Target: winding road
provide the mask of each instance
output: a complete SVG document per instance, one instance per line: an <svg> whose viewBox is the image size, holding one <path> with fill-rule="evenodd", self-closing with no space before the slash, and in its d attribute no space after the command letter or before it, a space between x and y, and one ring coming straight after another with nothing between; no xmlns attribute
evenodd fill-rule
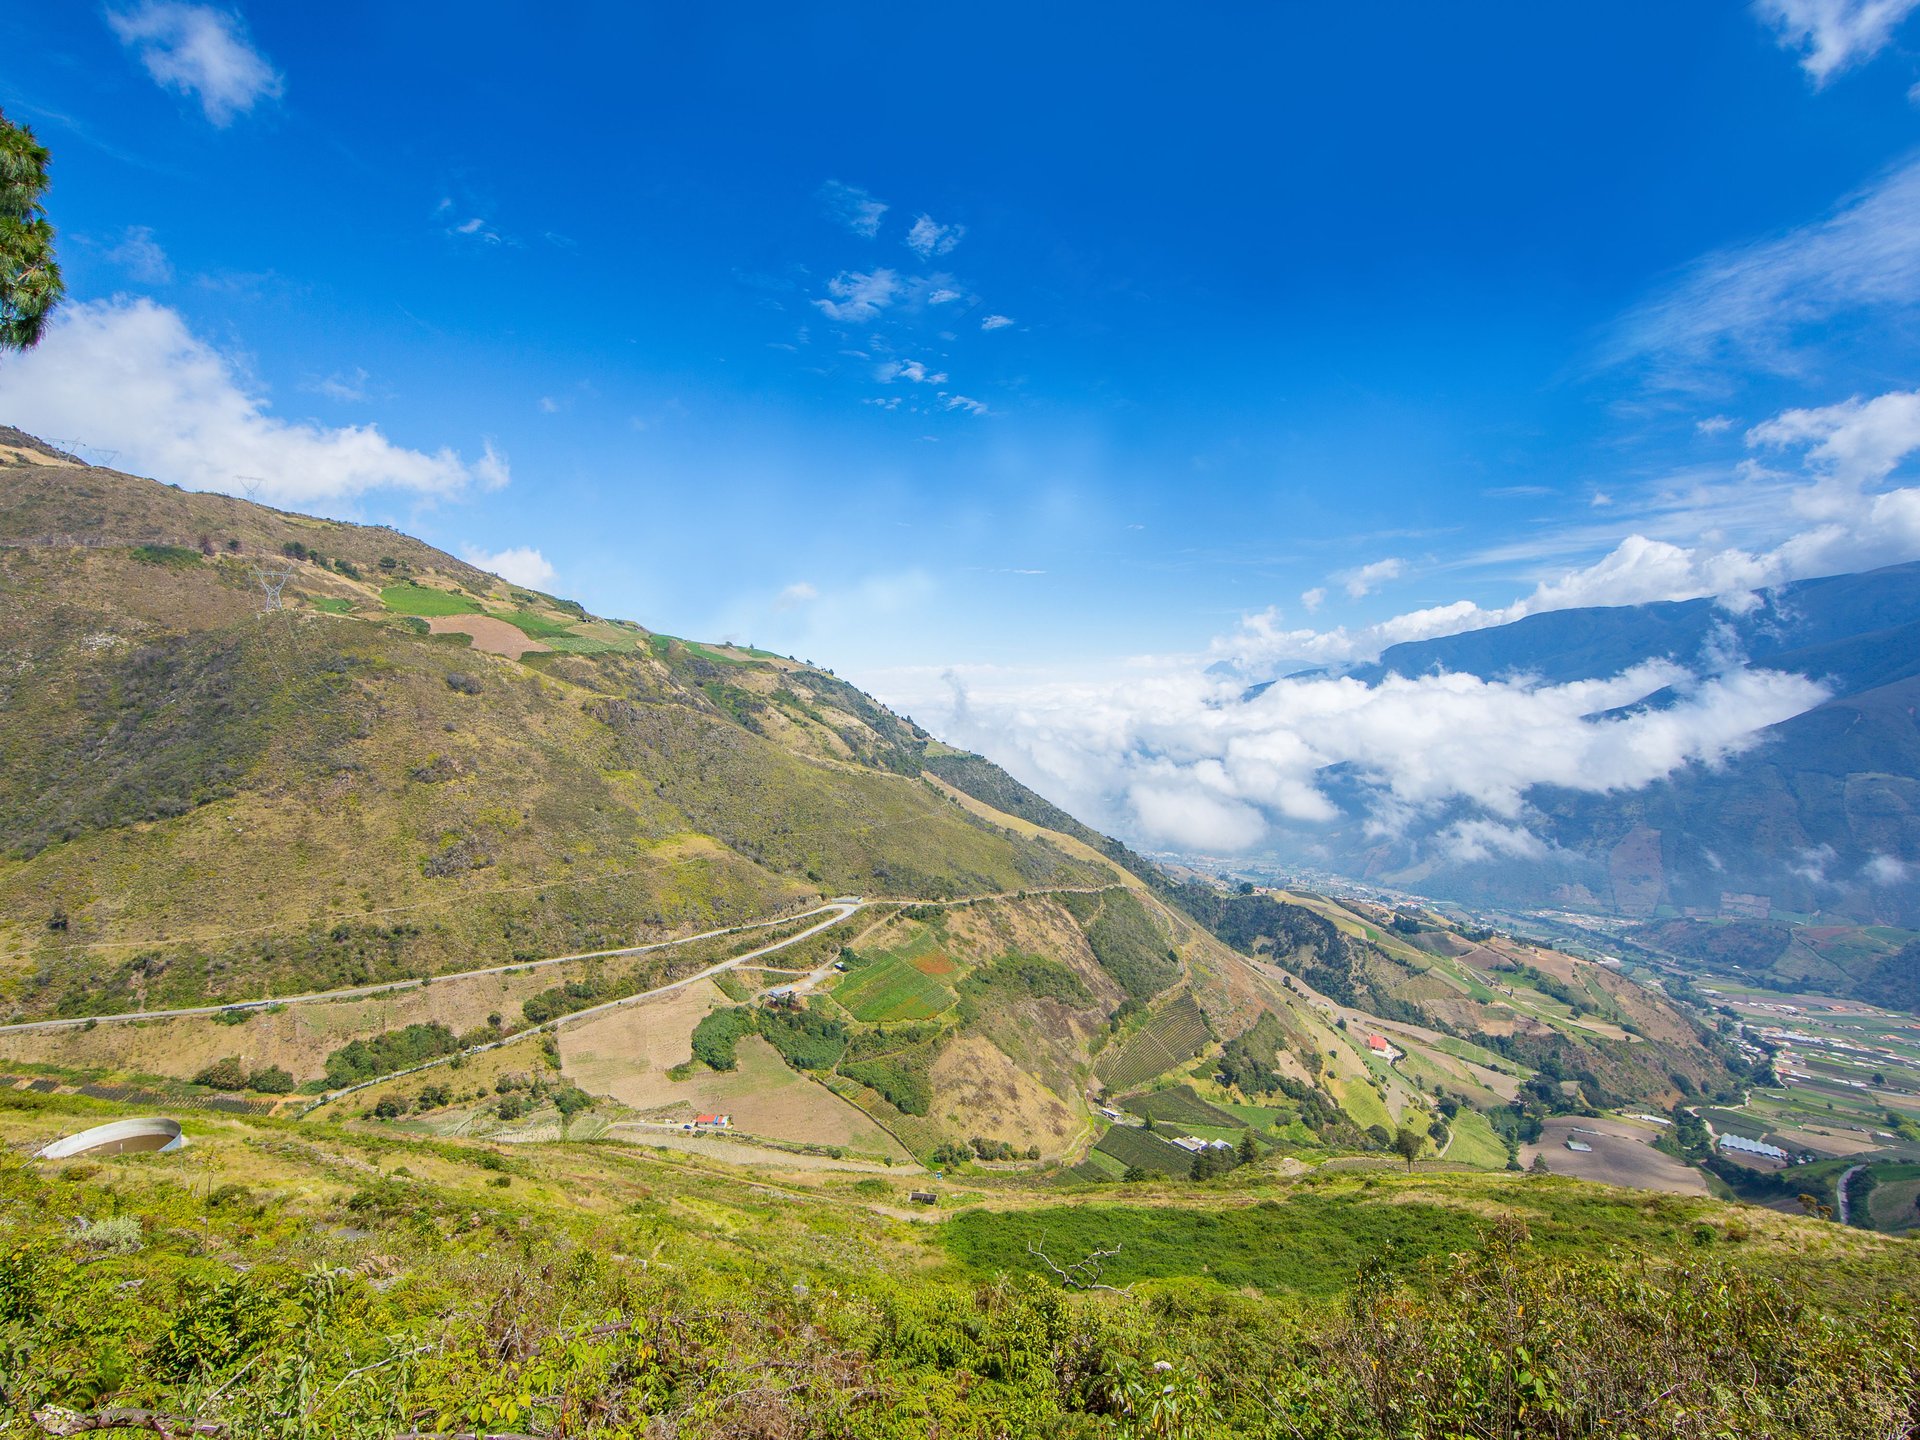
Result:
<svg viewBox="0 0 1920 1440"><path fill-rule="evenodd" d="M1848 1189L1855 1175L1867 1167L1856 1163L1840 1175L1836 1184L1836 1216L1838 1223L1844 1226L1850 1224L1850 1200Z"/></svg>
<svg viewBox="0 0 1920 1440"><path fill-rule="evenodd" d="M163 1019L209 1017L224 1013L357 999L419 987L430 980L412 978L337 989L181 1008L136 1011L0 1024L0 1034L80 1028L101 1024L142 1022ZM758 957L806 938L858 912L867 902L852 898L825 903L807 911L642 945L562 955L434 975L429 982L440 983L513 972L520 973L583 960L631 956L679 947L704 940L744 933L831 912L833 919L752 953ZM689 979L695 979L723 970L750 957L740 955Z"/></svg>

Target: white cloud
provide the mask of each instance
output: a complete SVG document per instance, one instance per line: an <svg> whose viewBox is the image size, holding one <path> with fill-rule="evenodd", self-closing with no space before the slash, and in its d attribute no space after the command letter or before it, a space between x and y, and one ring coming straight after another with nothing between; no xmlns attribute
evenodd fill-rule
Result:
<svg viewBox="0 0 1920 1440"><path fill-rule="evenodd" d="M1257 844L1275 823L1315 825L1339 813L1321 785L1327 766L1347 766L1359 775L1372 825L1384 835L1463 803L1474 811L1442 833L1441 843L1456 859L1543 855L1546 849L1529 829L1528 791L1543 784L1596 793L1643 787L1692 764L1714 765L1755 745L1762 730L1818 704L1826 692L1805 677L1737 667L1703 678L1657 661L1608 679L1553 686L1456 674L1386 680L1373 688L1351 679L1280 680L1253 699L1241 700L1239 682L1208 677L1187 665L1110 682L965 683L950 675L945 692L896 697L951 741L983 750L1076 811L1159 843L1224 852ZM1595 718L1669 684L1681 694L1674 705Z"/></svg>
<svg viewBox="0 0 1920 1440"><path fill-rule="evenodd" d="M1332 578L1341 583L1350 597L1357 599L1372 593L1381 583L1398 578L1405 572L1405 562L1398 558L1387 558L1335 574Z"/></svg>
<svg viewBox="0 0 1920 1440"><path fill-rule="evenodd" d="M901 288L897 273L890 269L880 268L869 273L843 272L828 282L829 299L816 299L813 304L832 319L844 322L863 322L871 319L894 302Z"/></svg>
<svg viewBox="0 0 1920 1440"><path fill-rule="evenodd" d="M1695 429L1698 433L1709 436L1722 433L1732 428L1736 422L1730 417L1723 415L1714 415L1696 421Z"/></svg>
<svg viewBox="0 0 1920 1440"><path fill-rule="evenodd" d="M876 236L883 216L889 207L861 188L829 180L819 191L820 199L830 215L852 232L867 238Z"/></svg>
<svg viewBox="0 0 1920 1440"><path fill-rule="evenodd" d="M561 403L551 396L541 396L538 401L538 407L543 414L555 414L562 408Z"/></svg>
<svg viewBox="0 0 1920 1440"><path fill-rule="evenodd" d="M154 237L154 232L147 226L131 226L124 231L121 240L107 252L107 258L136 280L148 284L167 284L173 280L174 274L170 259Z"/></svg>
<svg viewBox="0 0 1920 1440"><path fill-rule="evenodd" d="M1300 597L1301 603L1309 614L1316 613L1323 605L1328 594L1324 587L1314 587L1302 592Z"/></svg>
<svg viewBox="0 0 1920 1440"><path fill-rule="evenodd" d="M1756 0L1756 12L1776 28L1781 46L1801 53L1801 65L1816 87L1822 87L1837 73L1873 57L1889 42L1896 27L1920 4L1920 0Z"/></svg>
<svg viewBox="0 0 1920 1440"><path fill-rule="evenodd" d="M521 546L493 552L471 547L463 547L462 556L471 564L497 575L511 583L533 589L543 589L550 585L557 573L538 548Z"/></svg>
<svg viewBox="0 0 1920 1440"><path fill-rule="evenodd" d="M810 582L800 581L789 585L780 591L775 601L775 609L783 611L793 609L819 599L821 593L816 586Z"/></svg>
<svg viewBox="0 0 1920 1440"><path fill-rule="evenodd" d="M984 318L981 322L980 328L984 331L991 331L1010 326L1016 322L1010 317L999 314L993 314Z"/></svg>
<svg viewBox="0 0 1920 1440"><path fill-rule="evenodd" d="M1368 662L1394 644L1494 626L1546 611L1714 597L1735 609L1756 589L1920 558L1920 486L1880 488L1907 458L1920 452L1920 390L1785 412L1748 430L1749 447L1800 453L1804 476L1782 475L1746 461L1723 491L1688 492L1696 513L1677 508L1676 517L1698 529L1693 539L1669 540L1631 532L1595 560L1551 574L1509 605L1488 607L1464 600L1406 612L1358 629L1284 629L1274 608L1246 615L1235 633L1215 639L1210 654L1253 678L1289 666ZM1350 593L1383 577L1382 562L1339 575ZM1729 544L1721 533L1730 518L1753 532L1751 544Z"/></svg>
<svg viewBox="0 0 1920 1440"><path fill-rule="evenodd" d="M1740 359L1783 372L1795 368L1794 343L1806 328L1834 316L1875 307L1906 307L1920 300L1920 160L1911 160L1845 200L1832 216L1774 238L1708 255L1668 292L1629 315L1601 357L1607 363L1649 360L1656 380L1679 388L1695 385L1699 368L1719 359Z"/></svg>
<svg viewBox="0 0 1920 1440"><path fill-rule="evenodd" d="M108 12L107 21L123 44L135 50L153 80L164 88L197 96L207 119L217 127L227 127L238 115L251 111L260 100L278 98L283 92L283 79L250 42L238 17L210 6L149 0L132 9Z"/></svg>
<svg viewBox="0 0 1920 1440"><path fill-rule="evenodd" d="M118 298L66 306L40 346L0 367L0 410L10 422L43 434L83 436L90 444L118 449L118 466L198 489L233 491L236 475L260 476L262 497L282 503L341 499L384 488L451 497L476 484L490 488L508 483L508 462L487 442L480 459L469 464L448 447L430 454L396 445L373 426L331 427L279 418L236 362L193 334L177 311L145 299Z"/></svg>
<svg viewBox="0 0 1920 1440"><path fill-rule="evenodd" d="M949 253L959 244L965 233L965 227L960 225L942 225L934 222L930 216L923 213L917 219L906 237L906 244L924 259Z"/></svg>
<svg viewBox="0 0 1920 1440"><path fill-rule="evenodd" d="M927 297L927 304L936 306L951 303L964 298L962 292L945 286L934 289Z"/></svg>
<svg viewBox="0 0 1920 1440"><path fill-rule="evenodd" d="M1752 428L1747 435L1748 444L1781 447L1808 447L1808 457L1819 471L1850 487L1884 479L1906 455L1920 447L1920 391L1887 393L1866 401L1858 397L1824 407L1789 410Z"/></svg>
<svg viewBox="0 0 1920 1440"><path fill-rule="evenodd" d="M964 395L955 394L942 396L943 408L952 411L960 411L975 416L983 416L990 413L987 405L983 402Z"/></svg>
<svg viewBox="0 0 1920 1440"><path fill-rule="evenodd" d="M894 361L882 362L875 370L875 379L888 384L896 378L923 384L944 384L948 378L947 373L930 371L924 363L916 360L904 361Z"/></svg>
<svg viewBox="0 0 1920 1440"><path fill-rule="evenodd" d="M1905 884L1914 871L1914 867L1891 855L1875 853L1864 868L1864 874L1869 883L1879 886L1888 887Z"/></svg>

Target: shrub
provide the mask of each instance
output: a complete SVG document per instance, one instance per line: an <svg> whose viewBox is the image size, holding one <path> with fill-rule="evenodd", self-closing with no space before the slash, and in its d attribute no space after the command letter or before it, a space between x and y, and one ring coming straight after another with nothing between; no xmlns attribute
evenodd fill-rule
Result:
<svg viewBox="0 0 1920 1440"><path fill-rule="evenodd" d="M295 1088L295 1078L282 1067L272 1066L254 1070L248 1077L247 1086L254 1091L265 1094L291 1094Z"/></svg>
<svg viewBox="0 0 1920 1440"><path fill-rule="evenodd" d="M194 1076L193 1083L224 1091L239 1091L247 1088L250 1075L239 1056L229 1056L216 1061L204 1068Z"/></svg>
<svg viewBox="0 0 1920 1440"><path fill-rule="evenodd" d="M68 1238L94 1251L110 1254L127 1254L140 1250L144 1242L143 1231L138 1218L128 1215L118 1215L95 1220L77 1216L68 1226Z"/></svg>

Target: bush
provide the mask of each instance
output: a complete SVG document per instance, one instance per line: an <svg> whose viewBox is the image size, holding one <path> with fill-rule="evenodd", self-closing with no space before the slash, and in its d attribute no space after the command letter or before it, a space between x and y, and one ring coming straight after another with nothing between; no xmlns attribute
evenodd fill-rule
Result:
<svg viewBox="0 0 1920 1440"><path fill-rule="evenodd" d="M247 1088L250 1075L239 1056L229 1056L212 1063L196 1074L193 1079L193 1083L224 1091L239 1091Z"/></svg>
<svg viewBox="0 0 1920 1440"><path fill-rule="evenodd" d="M127 1254L140 1250L144 1242L143 1230L138 1219L129 1215L118 1215L95 1220L77 1216L68 1226L68 1238L94 1251L109 1254Z"/></svg>
<svg viewBox="0 0 1920 1440"><path fill-rule="evenodd" d="M282 1067L272 1066L254 1070L248 1077L247 1087L257 1092L265 1094L291 1094L295 1088L295 1078Z"/></svg>

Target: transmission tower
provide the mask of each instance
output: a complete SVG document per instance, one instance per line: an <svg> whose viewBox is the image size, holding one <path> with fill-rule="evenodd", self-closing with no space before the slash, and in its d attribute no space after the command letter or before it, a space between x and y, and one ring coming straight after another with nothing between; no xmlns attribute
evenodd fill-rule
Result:
<svg viewBox="0 0 1920 1440"><path fill-rule="evenodd" d="M296 574L294 569L254 566L252 572L266 595L262 614L283 609L281 597L283 588Z"/></svg>
<svg viewBox="0 0 1920 1440"><path fill-rule="evenodd" d="M258 490L264 481L264 477L240 475L234 477L240 484L248 501L255 500Z"/></svg>

